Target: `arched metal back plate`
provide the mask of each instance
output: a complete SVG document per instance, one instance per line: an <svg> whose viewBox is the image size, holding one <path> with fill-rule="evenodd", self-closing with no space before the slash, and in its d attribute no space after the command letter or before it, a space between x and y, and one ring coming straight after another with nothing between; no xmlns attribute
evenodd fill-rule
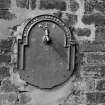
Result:
<svg viewBox="0 0 105 105"><path fill-rule="evenodd" d="M18 60L17 67L18 67L21 79L25 80L28 83L40 88L47 89L55 87L63 83L69 79L73 71L75 62L75 47L76 46L72 45L72 41L70 29L65 25L63 21L56 17L51 15L40 15L30 20L25 27L23 31L22 38L23 39L18 39Z"/></svg>

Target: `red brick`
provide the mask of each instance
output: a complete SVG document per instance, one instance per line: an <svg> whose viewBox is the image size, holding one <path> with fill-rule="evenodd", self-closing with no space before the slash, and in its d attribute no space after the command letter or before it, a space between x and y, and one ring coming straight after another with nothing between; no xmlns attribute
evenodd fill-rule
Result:
<svg viewBox="0 0 105 105"><path fill-rule="evenodd" d="M86 101L85 96L83 95L78 96L72 95L71 95L68 100L67 102L69 103L66 105L85 105ZM66 104L61 104L64 105Z"/></svg>
<svg viewBox="0 0 105 105"><path fill-rule="evenodd" d="M86 80L86 84L89 92L90 91L94 91L95 89L95 79L88 77L86 79L85 77Z"/></svg>
<svg viewBox="0 0 105 105"><path fill-rule="evenodd" d="M72 12L76 12L79 8L79 3L75 0L70 0L70 4L69 7L71 11Z"/></svg>
<svg viewBox="0 0 105 105"><path fill-rule="evenodd" d="M17 92L18 91L18 87L11 83L11 81L7 79L8 80L3 80L1 86L1 91L8 92Z"/></svg>
<svg viewBox="0 0 105 105"><path fill-rule="evenodd" d="M94 53L84 53L84 58L85 64L90 65L105 65L105 54L104 53L100 53L96 52L98 53L92 52Z"/></svg>
<svg viewBox="0 0 105 105"><path fill-rule="evenodd" d="M99 104L93 103L88 103L85 105L97 105ZM102 105L102 104L101 103L101 105Z"/></svg>
<svg viewBox="0 0 105 105"><path fill-rule="evenodd" d="M11 52L12 44L13 44L13 40L12 39L8 39L6 40L1 40L0 43L0 50L4 52L5 53Z"/></svg>
<svg viewBox="0 0 105 105"><path fill-rule="evenodd" d="M20 97L20 104L25 105L31 101L31 96L30 98L27 94L23 93L25 94L21 94Z"/></svg>
<svg viewBox="0 0 105 105"><path fill-rule="evenodd" d="M52 14L58 17L58 18L62 19L67 26L71 26L77 23L77 15L74 14L66 13L63 14L63 12L62 11L57 11L56 13ZM63 16L64 15L64 16Z"/></svg>
<svg viewBox="0 0 105 105"><path fill-rule="evenodd" d="M105 80L104 79L102 80L98 80L97 83L96 89L100 91L105 91Z"/></svg>
<svg viewBox="0 0 105 105"><path fill-rule="evenodd" d="M0 0L0 9L9 9L11 5L11 0Z"/></svg>
<svg viewBox="0 0 105 105"><path fill-rule="evenodd" d="M36 0L31 0L30 5L32 10L36 8Z"/></svg>
<svg viewBox="0 0 105 105"><path fill-rule="evenodd" d="M100 51L98 52L103 51L105 51L105 26L97 26L96 29L95 36L95 40L93 42L87 41L81 42L80 47L80 51L93 52L95 52Z"/></svg>
<svg viewBox="0 0 105 105"><path fill-rule="evenodd" d="M23 8L27 8L28 6L28 2L27 1L29 0L16 0L17 7Z"/></svg>
<svg viewBox="0 0 105 105"><path fill-rule="evenodd" d="M8 99L8 94L6 93L0 93L0 103L1 105L6 104L6 102Z"/></svg>
<svg viewBox="0 0 105 105"><path fill-rule="evenodd" d="M87 98L87 102L90 103L96 103L96 94L98 93L88 93L86 94Z"/></svg>
<svg viewBox="0 0 105 105"><path fill-rule="evenodd" d="M95 37L95 42L99 42L103 44L105 43L105 26L103 24L102 26L98 26L97 25L96 30L95 34L96 32Z"/></svg>
<svg viewBox="0 0 105 105"><path fill-rule="evenodd" d="M29 9L30 7L32 10L36 8L36 0L16 0L16 3L17 7Z"/></svg>
<svg viewBox="0 0 105 105"><path fill-rule="evenodd" d="M84 77L83 80L84 78L84 83L86 83L86 87L84 87L85 89L85 91L94 91L95 89L95 79L88 77Z"/></svg>
<svg viewBox="0 0 105 105"><path fill-rule="evenodd" d="M96 2L97 1L95 0L93 1L96 1L94 2L92 1L94 0L90 0L91 1L85 0L85 4L84 2L85 8L85 14L92 14L93 11L95 7Z"/></svg>
<svg viewBox="0 0 105 105"><path fill-rule="evenodd" d="M95 6L95 9L98 11L102 12L104 15L105 9L105 1L103 0L104 1L101 0L101 2L97 2Z"/></svg>
<svg viewBox="0 0 105 105"><path fill-rule="evenodd" d="M17 94L15 92L13 93L9 93L8 100L8 102L13 103L11 102L15 102L17 98Z"/></svg>
<svg viewBox="0 0 105 105"><path fill-rule="evenodd" d="M10 76L9 68L5 67L0 67L0 80L1 80L7 77L11 77Z"/></svg>
<svg viewBox="0 0 105 105"><path fill-rule="evenodd" d="M11 62L11 56L10 55L6 55L2 54L4 55L0 55L0 63L7 63L7 64Z"/></svg>
<svg viewBox="0 0 105 105"><path fill-rule="evenodd" d="M99 78L104 78L105 76L105 66L83 66L85 67L81 67L80 70L81 76L86 77Z"/></svg>
<svg viewBox="0 0 105 105"><path fill-rule="evenodd" d="M79 28L75 30L77 31L76 32L78 36L85 36L89 37L91 34L91 30L88 28Z"/></svg>
<svg viewBox="0 0 105 105"><path fill-rule="evenodd" d="M85 56L84 53L80 53L77 57L78 58L78 62L76 63L80 63L78 64L83 65L85 63L84 56Z"/></svg>
<svg viewBox="0 0 105 105"><path fill-rule="evenodd" d="M92 103L105 103L105 92L95 92L91 93L88 93L86 94L87 98L87 102Z"/></svg>
<svg viewBox="0 0 105 105"><path fill-rule="evenodd" d="M14 18L15 18L15 14L12 14L9 10L11 7L11 0L0 0L0 19L10 20Z"/></svg>
<svg viewBox="0 0 105 105"><path fill-rule="evenodd" d="M96 14L88 15L84 15L82 19L82 22L87 25L93 24L94 23L96 25L100 26L105 24L105 16L101 15L103 14L97 13Z"/></svg>
<svg viewBox="0 0 105 105"><path fill-rule="evenodd" d="M97 41L92 42L86 41L84 42L79 45L80 47L80 52L102 52L100 51L104 52L105 50L105 41L101 42L95 42Z"/></svg>
<svg viewBox="0 0 105 105"><path fill-rule="evenodd" d="M66 9L66 2L62 0L41 0L40 3L40 9L55 9L63 11L67 10Z"/></svg>
<svg viewBox="0 0 105 105"><path fill-rule="evenodd" d="M8 20L12 20L12 19L16 18L16 15L12 13L8 10L0 10L0 19Z"/></svg>

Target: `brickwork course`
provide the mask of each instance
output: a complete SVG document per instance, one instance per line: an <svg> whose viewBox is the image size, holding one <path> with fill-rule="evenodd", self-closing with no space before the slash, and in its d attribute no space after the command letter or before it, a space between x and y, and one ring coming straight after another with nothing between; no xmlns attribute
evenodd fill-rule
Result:
<svg viewBox="0 0 105 105"><path fill-rule="evenodd" d="M105 44L105 0L0 0L0 105L105 105ZM74 33L76 40L78 44L78 51L75 71L74 71L73 75L67 85L70 89L66 91L66 88L58 90L53 93L52 91L43 92L39 90L35 90L33 87L24 85L24 81L20 80L18 80L18 75L13 74L11 73L16 71L14 70L13 69L13 62L10 62L13 58L12 54L14 53L12 49L14 42L9 36L12 35L11 28L12 26L13 30L17 30L16 26L17 24L21 24L25 19L34 17L39 15L46 14L46 13L54 15L60 18L64 21L67 26L72 26L75 28ZM55 102L56 98L53 99L53 97L62 97L56 102L58 103ZM22 93L23 88L27 88ZM31 92L28 92L30 88ZM36 94L31 94L34 93ZM50 100L52 101L47 101Z"/></svg>

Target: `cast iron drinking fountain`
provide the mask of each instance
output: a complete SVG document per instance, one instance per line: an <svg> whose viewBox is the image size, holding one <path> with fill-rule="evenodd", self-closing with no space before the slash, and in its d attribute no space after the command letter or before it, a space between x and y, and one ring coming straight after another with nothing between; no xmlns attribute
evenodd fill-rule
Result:
<svg viewBox="0 0 105 105"><path fill-rule="evenodd" d="M76 50L75 52L76 44L76 43L73 37L71 28L66 26L64 22L62 20L55 16L51 15L45 15L40 15L29 20L25 26L24 27L20 38L17 38L17 45L18 50L17 54L17 62L16 66L19 73L21 79L26 81L29 84L33 86L37 87L41 89L51 89L60 85L67 81L69 79L73 72L75 64L75 58Z"/></svg>

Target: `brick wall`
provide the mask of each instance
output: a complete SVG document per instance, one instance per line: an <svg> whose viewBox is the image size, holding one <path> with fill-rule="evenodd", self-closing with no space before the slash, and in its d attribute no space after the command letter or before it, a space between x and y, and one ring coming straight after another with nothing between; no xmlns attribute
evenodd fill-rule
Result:
<svg viewBox="0 0 105 105"><path fill-rule="evenodd" d="M16 105L20 102L20 105L30 105L26 103L31 100L30 99L25 93L19 93L19 86L13 83L17 80L11 79L11 75L13 63L11 62L13 50L12 51L13 41L11 38L6 39L11 33L11 28L24 21L26 18L35 17L35 16L47 13L55 15L62 19L68 26L72 26L75 27L74 34L79 46L78 51L77 58L78 58L75 70L73 74L74 79L73 80L70 85L72 85L72 90L70 87L70 96L68 96L66 101L62 104L67 105L105 105L105 44L104 46L105 40L105 1L103 0L0 0L0 54L0 104L3 105ZM49 103L52 105L54 104Z"/></svg>

